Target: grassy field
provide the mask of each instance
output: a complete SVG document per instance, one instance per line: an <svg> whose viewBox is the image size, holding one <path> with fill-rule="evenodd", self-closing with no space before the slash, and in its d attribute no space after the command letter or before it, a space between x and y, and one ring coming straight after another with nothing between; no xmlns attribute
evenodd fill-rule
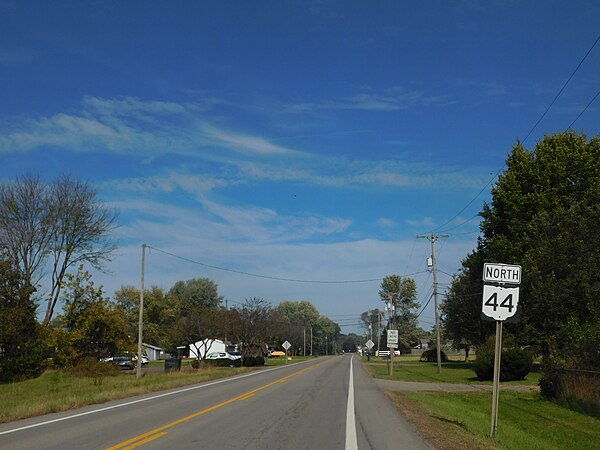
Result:
<svg viewBox="0 0 600 450"><path fill-rule="evenodd" d="M190 360L183 360L181 372L163 373L164 361L150 362L142 379L136 379L135 371L117 372L111 375L93 377L80 375L64 371L47 371L38 378L16 383L0 384L0 423L7 422L48 413L62 411L91 404L95 404L126 397L193 384L241 374L261 368L206 367L198 370L191 369ZM266 365L271 366L285 365L285 361L269 359ZM310 358L298 357L288 361L290 365Z"/></svg>
<svg viewBox="0 0 600 450"><path fill-rule="evenodd" d="M437 392L388 392L389 396L403 415L417 427L422 436L440 450L466 450L505 449L518 450L575 449L582 450L600 449L600 420L587 415L578 413L543 400L538 392L514 392L500 389L499 405L498 432L496 440L490 439L491 415L491 393ZM437 374L437 363L421 363L414 356L396 358L393 379L404 381L469 384L480 383L476 378L470 362L456 360L442 364L442 374ZM366 369L376 378L389 379L387 362L373 357L370 362L363 361ZM533 386L538 384L540 372L531 372L525 380L505 383L500 386L516 384Z"/></svg>
<svg viewBox="0 0 600 450"><path fill-rule="evenodd" d="M491 395L482 393L396 392L389 394L398 408L414 422L426 438L441 450L494 449L527 450L567 449L590 450L600 448L600 420L592 417L569 410L542 399L538 393L502 391L499 400L498 431L496 441L490 439L491 403Z"/></svg>
<svg viewBox="0 0 600 450"><path fill-rule="evenodd" d="M370 362L364 362L366 368L375 378L391 379L403 381L430 382L437 382L467 384L491 384L491 382L478 381L472 368L473 364L471 361L467 362L456 360L442 363L442 371L439 375L437 372L437 363L431 363L419 362L418 358L409 356L407 357L402 356L394 359L394 364L393 377L389 377L388 366L387 360L383 360L378 358L371 358ZM507 384L524 385L538 385L540 375L539 371L533 371L523 380L508 382L504 382L503 385Z"/></svg>

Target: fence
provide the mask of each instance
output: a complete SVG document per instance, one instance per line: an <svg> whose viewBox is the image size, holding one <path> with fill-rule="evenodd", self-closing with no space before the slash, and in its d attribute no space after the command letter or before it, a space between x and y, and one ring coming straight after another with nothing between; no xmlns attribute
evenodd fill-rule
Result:
<svg viewBox="0 0 600 450"><path fill-rule="evenodd" d="M566 369L561 369L558 374L557 381L556 397L559 402L565 403L572 407L579 409L596 416L600 418L600 372L586 370Z"/></svg>

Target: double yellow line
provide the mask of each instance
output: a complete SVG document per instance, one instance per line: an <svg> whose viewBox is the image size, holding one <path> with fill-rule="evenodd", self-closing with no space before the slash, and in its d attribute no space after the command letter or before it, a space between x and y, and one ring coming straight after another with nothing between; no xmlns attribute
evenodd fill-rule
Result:
<svg viewBox="0 0 600 450"><path fill-rule="evenodd" d="M166 430L197 417L236 401L243 401L252 397L258 392L274 385L285 382L294 377L314 368L323 363L319 363L305 368L299 371L257 388L230 399L197 412L193 414L162 426L123 442L115 446L109 448L106 450L126 450L133 449L155 440L167 434Z"/></svg>

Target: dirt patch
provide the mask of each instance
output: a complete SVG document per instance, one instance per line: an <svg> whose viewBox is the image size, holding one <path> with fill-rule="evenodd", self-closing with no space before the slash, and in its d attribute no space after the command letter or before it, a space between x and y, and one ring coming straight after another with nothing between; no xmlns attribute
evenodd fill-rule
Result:
<svg viewBox="0 0 600 450"><path fill-rule="evenodd" d="M470 433L464 424L460 422L450 421L444 418L435 416L412 400L402 395L402 392L395 392L385 391L386 394L390 399L396 408L406 420L413 424L423 438L438 450L496 450L502 448L497 445L484 438Z"/></svg>

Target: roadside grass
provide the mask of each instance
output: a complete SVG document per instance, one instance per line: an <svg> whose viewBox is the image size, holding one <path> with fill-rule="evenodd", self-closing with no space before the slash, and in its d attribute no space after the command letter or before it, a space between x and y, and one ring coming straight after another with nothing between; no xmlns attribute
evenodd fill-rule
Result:
<svg viewBox="0 0 600 450"><path fill-rule="evenodd" d="M496 440L490 439L491 403L490 393L392 392L388 393L397 407L419 430L424 437L440 450L493 449L527 450L566 449L590 450L600 448L600 419L572 411L542 399L539 393L525 392L500 391L499 404L498 431Z"/></svg>
<svg viewBox="0 0 600 450"><path fill-rule="evenodd" d="M277 366L286 365L286 363L285 359L281 358L268 358L266 361L265 365L268 366ZM309 360L313 359L316 357L306 356L295 356L297 357L292 357L288 360L288 364L291 364Z"/></svg>
<svg viewBox="0 0 600 450"><path fill-rule="evenodd" d="M141 380L136 378L135 371L118 373L111 376L83 376L59 370L47 371L38 378L14 383L0 384L0 423L8 422L34 416L67 410L87 405L100 403L136 395L179 387L245 373L256 368L209 367L199 370L184 370L180 372L160 373L145 373Z"/></svg>
<svg viewBox="0 0 600 450"><path fill-rule="evenodd" d="M397 380L402 381L450 383L467 384L491 384L491 381L479 381L476 376L473 370L473 362L468 362L451 360L442 364L442 370L440 374L437 373L437 363L421 362L415 357L402 357L394 359L393 376L388 376L388 361L377 358L372 358L370 362L363 361L364 365L371 375L376 378ZM537 368L528 374L525 380L520 380L508 382L502 382L502 385L522 385L537 386L541 375L540 371Z"/></svg>

